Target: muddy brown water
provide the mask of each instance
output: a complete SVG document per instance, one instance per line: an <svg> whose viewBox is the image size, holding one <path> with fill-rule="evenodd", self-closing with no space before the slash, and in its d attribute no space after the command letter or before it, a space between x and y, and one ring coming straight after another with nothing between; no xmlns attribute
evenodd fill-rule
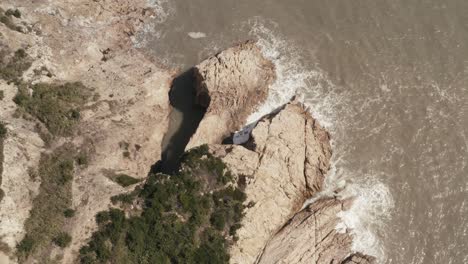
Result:
<svg viewBox="0 0 468 264"><path fill-rule="evenodd" d="M296 92L311 107L311 111L330 131L334 140L334 166L327 183L331 187L346 183L350 193L358 196L358 208L342 217L344 225L354 229L355 237L354 249L380 256L380 263L468 263L468 0L361 0L357 1L341 0L268 0L249 1L245 0L170 0L158 3L167 16L164 21L150 25L151 30L140 37L146 50L169 66L182 69L186 69L218 51L249 38L258 38L265 43L265 52L276 61L283 76L277 88ZM190 109L178 116L191 120Z"/></svg>

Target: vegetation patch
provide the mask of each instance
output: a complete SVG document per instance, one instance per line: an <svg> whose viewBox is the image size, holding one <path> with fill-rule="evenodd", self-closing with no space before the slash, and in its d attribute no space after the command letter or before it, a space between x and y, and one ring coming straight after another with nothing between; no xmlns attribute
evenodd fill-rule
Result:
<svg viewBox="0 0 468 264"><path fill-rule="evenodd" d="M127 187L129 186L137 183L141 181L140 180L130 176L126 174L117 174L109 172L108 171L107 176L108 178L123 187Z"/></svg>
<svg viewBox="0 0 468 264"><path fill-rule="evenodd" d="M13 82L18 83L22 76L24 72L30 68L32 63L32 59L28 56L24 49L18 49L12 56L8 56L4 52L0 54L0 62L1 60L0 69L0 78L6 80L8 83ZM1 15L0 20L1 22Z"/></svg>
<svg viewBox="0 0 468 264"><path fill-rule="evenodd" d="M76 161L79 166L83 166L86 167L88 165L89 161L88 153L83 151L79 153L76 158Z"/></svg>
<svg viewBox="0 0 468 264"><path fill-rule="evenodd" d="M64 248L68 246L71 242L72 238L71 237L68 233L64 232L60 232L53 240L54 243L58 246L62 248Z"/></svg>
<svg viewBox="0 0 468 264"><path fill-rule="evenodd" d="M66 218L70 218L74 216L75 214L75 210L71 209L72 208L68 208L64 210L64 215Z"/></svg>
<svg viewBox="0 0 468 264"><path fill-rule="evenodd" d="M79 122L80 116L80 109L86 102L90 95L90 90L79 82L72 82L74 83L56 84L41 83L32 85L22 83L19 86L17 95L13 99L16 104L43 123L50 133L57 136L72 136L75 126Z"/></svg>
<svg viewBox="0 0 468 264"><path fill-rule="evenodd" d="M9 16L13 16L17 18L21 18L21 12L17 9L8 9L5 13L5 15Z"/></svg>
<svg viewBox="0 0 468 264"><path fill-rule="evenodd" d="M39 189L39 193L33 202L33 207L30 213L30 217L26 220L25 225L26 234L23 240L17 246L18 254L21 261L35 254L40 254L40 251L46 249L52 242L57 243L67 242L63 237L63 228L67 217L64 212L71 206L72 198L72 182L74 170L75 151L69 146L63 146L51 153L42 155L36 174L40 177L41 181ZM35 256L34 259L38 260L39 256ZM58 237L60 242L57 242Z"/></svg>
<svg viewBox="0 0 468 264"><path fill-rule="evenodd" d="M0 90L0 100L1 102L4 98L4 91L2 90Z"/></svg>
<svg viewBox="0 0 468 264"><path fill-rule="evenodd" d="M12 10L14 9L10 9L6 11L0 8L0 22L2 23L9 28L16 31L21 32L21 27L16 25L13 21L11 17L13 16L17 18L19 18L21 17L21 13L18 9Z"/></svg>
<svg viewBox="0 0 468 264"><path fill-rule="evenodd" d="M127 193L116 195L111 197L111 202L115 205L119 204L125 205L132 204L135 199L138 195L139 190L136 190L129 193Z"/></svg>
<svg viewBox="0 0 468 264"><path fill-rule="evenodd" d="M229 245L235 240L235 230L239 227L240 221L243 215L245 195L241 190L233 185L232 175L221 160L211 155L206 145L187 152L182 161L182 168L176 175L154 174L150 175L140 191L114 199L129 201L136 199L143 201L143 207L141 212L127 215L124 211L117 209L101 212L95 217L100 229L93 234L89 243L80 250L80 263L228 263L229 259L228 250Z"/></svg>

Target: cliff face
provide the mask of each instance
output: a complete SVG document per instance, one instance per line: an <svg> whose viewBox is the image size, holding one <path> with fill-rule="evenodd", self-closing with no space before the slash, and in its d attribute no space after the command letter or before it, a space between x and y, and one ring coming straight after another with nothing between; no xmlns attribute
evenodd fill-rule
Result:
<svg viewBox="0 0 468 264"><path fill-rule="evenodd" d="M30 174L38 165L42 153L51 151L66 143L89 152L89 164L74 170L71 207L77 211L74 216L66 219L63 229L73 237L70 246L64 249L50 246L42 254L63 263L72 263L79 249L96 228L94 220L96 213L110 207L110 197L132 189L122 187L106 178L103 172L109 170L142 178L146 177L148 169L161 154L160 148L163 135L168 126L169 103L168 92L173 74L149 60L133 47L131 40L138 30L156 16L154 9L145 1L98 1L69 3L69 1L39 2L5 0L0 4L1 8L20 7L22 18L12 18L13 22L22 28L18 32L0 23L0 47L10 53L23 47L32 60L32 65L22 76L27 83L58 83L78 81L93 89L94 97L81 111L80 122L72 136L56 138L51 145L45 144L36 128L40 122L32 118L18 118L16 104L12 101L18 89L17 85L0 79L0 89L5 93L0 108L0 117L9 131L4 143L4 159L1 188L6 194L0 202L0 247L5 245L12 250L8 253L14 263L15 246L25 235L24 224L39 190L40 180ZM305 200L321 190L331 157L330 137L310 115L299 102L290 102L277 113L262 118L252 131L251 140L244 145L221 145L222 140L244 125L247 117L266 100L269 85L275 80L274 64L265 59L253 41L226 50L195 67L198 104L207 108L206 114L187 148L208 143L211 152L228 164L247 196L245 216L237 233L238 240L230 249L232 263L347 263L371 263L372 258L359 254L351 254L351 236L334 231L337 220L336 214L345 208L346 202L333 199L320 200L298 213ZM8 257L0 251L0 263Z"/></svg>
<svg viewBox="0 0 468 264"><path fill-rule="evenodd" d="M246 202L252 204L246 210L241 229L237 232L239 239L231 251L232 256L231 263L253 263L264 245L277 229L281 226L300 209L304 201L317 190L316 186L322 186L323 173L328 169L331 153L328 135L303 108L299 103L292 103L287 105L278 114L262 119L252 131L252 150L239 146L212 146L214 154L220 157L236 173L245 177L246 184L245 191L248 198Z"/></svg>
<svg viewBox="0 0 468 264"><path fill-rule="evenodd" d="M374 258L360 254L354 254L349 256L351 252L352 238L349 233L340 233L335 228L339 221L337 214L346 209L352 201L350 200L341 201L334 198L327 198L316 201L298 213L285 224L268 242L258 260L258 264L271 263L315 263L319 264L338 263L373 263Z"/></svg>
<svg viewBox="0 0 468 264"><path fill-rule="evenodd" d="M64 255L62 263L71 263L74 255L96 226L93 220L96 213L109 207L110 197L126 190L104 176L103 170L110 170L144 179L150 167L161 154L160 145L168 124L169 103L168 94L173 73L156 64L133 47L132 39L145 23L150 23L158 14L148 1L39 1L5 0L0 5L3 10L19 8L22 16L9 18L18 30L13 30L0 22L0 55L12 53L22 48L33 63L21 76L26 83L62 83L79 81L93 90L93 97L81 111L80 122L72 136L65 138L58 138L49 146L42 141L37 128L39 121L32 118L18 118L18 108L13 101L18 86L0 78L0 90L4 92L4 98L0 102L0 121L4 122L9 131L4 143L4 168L0 187L6 194L0 202L0 244L9 246L13 262L16 244L25 236L24 224L37 194L41 180L30 175L37 168L42 152L48 152L64 143L69 143L78 149L87 149L89 163L86 168L77 169L74 176L72 208L76 210L75 216L66 220L66 230L73 238L71 245L64 250L56 248L51 251L53 256Z"/></svg>
<svg viewBox="0 0 468 264"><path fill-rule="evenodd" d="M264 58L260 50L254 43L250 41L228 49L202 62L194 68L197 94L196 97L197 103L201 106L207 108L206 113L197 130L188 144L187 148L191 148L203 144L208 144L220 142L231 133L241 128L244 124L249 114L255 111L256 108L263 103L267 96L269 86L275 79L274 65L269 61Z"/></svg>
<svg viewBox="0 0 468 264"><path fill-rule="evenodd" d="M209 144L210 152L223 160L238 179L238 183L245 191L247 208L240 228L236 234L238 239L230 250L232 263L372 263L373 258L358 254L353 255L351 250L352 238L348 233L338 233L335 228L339 221L337 214L346 208L351 201L341 201L335 198L328 198L320 200L299 211L306 200L322 189L325 175L330 166L331 150L329 134L312 117L299 102L291 102L278 111L262 118L252 130L250 140L243 145L219 145L223 137L232 132L232 128L239 129L243 119L255 109L253 102L244 97L250 95L237 87L246 87L241 78L229 78L219 81L216 77L220 72L249 73L254 72L264 80L272 80L274 75L271 67L258 67L243 60L220 67L220 62L227 59L211 58L196 67L203 70L204 74L197 73L199 98L203 99L210 98L208 110L189 146L205 143ZM239 46L231 50L246 49L249 53L253 48L249 42L248 46ZM262 81L262 86L270 83ZM226 124L236 124L231 127Z"/></svg>

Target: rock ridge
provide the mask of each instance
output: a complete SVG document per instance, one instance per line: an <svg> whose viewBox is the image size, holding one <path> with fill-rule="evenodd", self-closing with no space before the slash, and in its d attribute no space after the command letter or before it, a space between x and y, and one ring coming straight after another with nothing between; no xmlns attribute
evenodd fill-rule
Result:
<svg viewBox="0 0 468 264"><path fill-rule="evenodd" d="M220 144L229 134L240 129L248 115L252 114L265 100L269 84L274 80L274 68L271 63L265 62L254 42L246 42L208 59L195 67L197 85L197 102L208 109L187 149L202 144L208 144L210 153L222 160L237 178L237 183L243 188L247 198L244 217L236 234L238 240L230 248L230 264L251 263L261 264L266 263L339 263L343 264L360 263L374 263L375 258L352 251L352 237L348 231L340 232L335 229L340 220L338 214L350 207L352 199L340 200L334 197L320 199L302 209L304 202L323 189L324 180L329 169L332 152L329 133L315 120L302 104L294 99L276 111L251 124L250 139L242 145ZM244 80L253 74L259 77L252 83ZM238 59L246 54L255 53L247 58Z"/></svg>
<svg viewBox="0 0 468 264"><path fill-rule="evenodd" d="M323 183L324 174L330 166L331 148L328 134L311 116L299 102L291 102L275 115L261 119L253 130L251 136L254 143L250 149L237 145L210 145L210 149L214 155L220 157L236 175L242 175L246 182L245 192L248 198L246 202L252 205L246 209L241 228L237 232L239 240L231 249L232 263L253 263L271 236L301 208L304 201L310 197L320 189Z"/></svg>
<svg viewBox="0 0 468 264"><path fill-rule="evenodd" d="M196 81L196 102L201 106L207 108L205 115L198 128L188 144L186 148L191 148L203 144L208 144L219 143L232 132L241 129L245 123L249 114L253 112L266 100L270 84L272 84L276 77L274 69L274 64L263 56L259 47L252 41L246 42L225 50L207 59L194 67L194 74Z"/></svg>

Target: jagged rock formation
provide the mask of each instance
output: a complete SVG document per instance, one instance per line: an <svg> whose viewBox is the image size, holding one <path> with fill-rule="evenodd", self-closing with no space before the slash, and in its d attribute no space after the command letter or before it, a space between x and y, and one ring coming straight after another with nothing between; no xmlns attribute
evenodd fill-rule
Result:
<svg viewBox="0 0 468 264"><path fill-rule="evenodd" d="M252 131L252 150L239 146L228 146L224 145L212 146L213 153L222 158L235 174L245 176L246 183L245 192L248 198L246 202L252 204L246 210L241 229L237 233L239 240L231 249L232 263L253 263L270 237L301 208L303 202L322 186L324 172L328 170L331 151L328 135L299 103L289 103L279 113L263 118Z"/></svg>
<svg viewBox="0 0 468 264"><path fill-rule="evenodd" d="M298 213L306 200L322 189L325 175L330 166L331 150L329 134L314 120L301 103L295 101L286 105L277 112L264 117L253 127L250 140L242 146L238 145L219 145L222 139L245 123L245 119L262 101L265 95L262 90L272 80L273 70L260 55L244 57L239 55L258 52L253 44L249 42L226 51L198 65L196 69L198 103L207 107L207 113L187 147L191 147L208 143L210 152L223 160L238 179L238 184L245 189L247 208L239 230L235 233L238 239L230 249L230 263L236 264L247 263L373 263L374 258L351 252L352 238L348 231L340 233L335 228L339 221L337 214L348 207L352 200L341 201L335 198L326 198L315 202ZM250 65L263 65L253 71Z"/></svg>
<svg viewBox="0 0 468 264"><path fill-rule="evenodd" d="M258 260L257 264L272 263L315 263L319 264L338 263L363 263L373 263L373 258L358 253L348 257L351 251L352 238L348 232L338 232L335 228L339 221L337 214L342 211L346 210L352 201L348 200L341 201L335 198L324 198L313 203L297 214L269 240L262 254Z"/></svg>
<svg viewBox="0 0 468 264"><path fill-rule="evenodd" d="M199 105L207 108L205 116L186 148L191 148L203 144L209 144L221 142L223 138L227 137L230 133L239 129L244 125L249 114L255 111L257 107L263 103L267 96L269 85L274 81L275 77L274 67L273 63L265 59L257 45L254 42L250 41L228 49L202 62L194 68L194 73L196 78L197 102Z"/></svg>

